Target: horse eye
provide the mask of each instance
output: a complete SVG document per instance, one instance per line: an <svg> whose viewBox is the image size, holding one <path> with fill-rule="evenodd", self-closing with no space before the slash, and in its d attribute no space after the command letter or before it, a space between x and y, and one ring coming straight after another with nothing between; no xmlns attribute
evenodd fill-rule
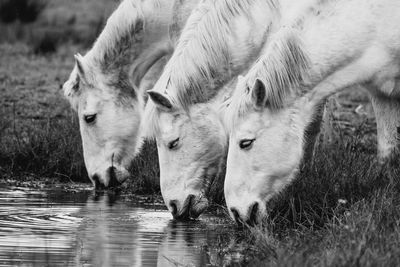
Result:
<svg viewBox="0 0 400 267"><path fill-rule="evenodd" d="M243 139L245 140L241 140L239 144L239 146L241 149L245 149L246 150L250 149L252 145L255 140L256 139Z"/></svg>
<svg viewBox="0 0 400 267"><path fill-rule="evenodd" d="M176 148L179 142L179 138L176 139L168 143L168 148L171 150Z"/></svg>
<svg viewBox="0 0 400 267"><path fill-rule="evenodd" d="M84 119L87 124L90 124L94 122L96 118L96 114L91 114L93 115L86 115L85 114Z"/></svg>

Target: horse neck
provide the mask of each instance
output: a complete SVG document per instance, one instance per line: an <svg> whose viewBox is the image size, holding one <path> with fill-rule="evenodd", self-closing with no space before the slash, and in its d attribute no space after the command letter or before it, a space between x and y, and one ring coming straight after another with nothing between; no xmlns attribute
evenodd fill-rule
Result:
<svg viewBox="0 0 400 267"><path fill-rule="evenodd" d="M227 81L249 67L261 53L264 45L268 40L269 35L280 27L284 17L297 16L301 8L319 0L301 0L293 2L292 0L246 0L240 1L222 0L217 2L209 1L202 2L192 14L188 20L177 45L175 52L164 71L163 76L155 86L163 91L167 87L171 92L172 98L185 109L192 104L209 100Z"/></svg>
<svg viewBox="0 0 400 267"><path fill-rule="evenodd" d="M371 37L370 33L376 31L376 29L372 29L365 23L365 19L362 14L366 8L370 12L375 12L370 9L361 5L359 9L357 5L363 1L349 0L338 0L334 1L320 0L317 4L304 9L304 13L298 19L293 21L294 26L297 30L302 41L304 50L307 55L309 62L309 67L302 88L301 95L307 95L308 98L319 99L323 100L343 89L362 83L366 82L367 72L362 70L362 65L357 65L358 60L370 46L364 40ZM353 17L353 11L356 7L363 21ZM358 25L356 31L347 25ZM352 39L348 39L350 28ZM330 16L326 16L327 12Z"/></svg>
<svg viewBox="0 0 400 267"><path fill-rule="evenodd" d="M120 79L129 79L135 87L138 87L143 77L153 64L165 55L171 52L171 46L169 41L168 28L171 22L173 13L173 1L165 0L161 1L157 0L143 2L138 0L124 0L108 19L105 27L92 48L86 55L85 58L89 63L105 75L110 75Z"/></svg>

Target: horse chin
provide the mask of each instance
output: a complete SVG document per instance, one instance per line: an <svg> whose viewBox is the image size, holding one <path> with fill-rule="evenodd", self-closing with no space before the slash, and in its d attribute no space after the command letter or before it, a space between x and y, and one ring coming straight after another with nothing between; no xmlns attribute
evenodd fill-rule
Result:
<svg viewBox="0 0 400 267"><path fill-rule="evenodd" d="M193 200L192 201L192 205L189 211L189 217L193 219L197 219L208 207L209 204L207 198L206 198L202 196L201 197L197 197Z"/></svg>
<svg viewBox="0 0 400 267"><path fill-rule="evenodd" d="M211 187L213 184L218 174L219 167L213 166L208 168L204 169L203 174L201 179L203 183L202 189L199 194L195 195L194 196L191 201L191 207L189 211L189 214L190 218L195 219L197 218L208 208L209 204L208 198L209 196L209 192L211 191Z"/></svg>
<svg viewBox="0 0 400 267"><path fill-rule="evenodd" d="M201 194L197 195L191 194L185 201L183 205L183 207L178 215L173 217L177 220L184 221L196 219L207 209L208 205L208 200Z"/></svg>
<svg viewBox="0 0 400 267"><path fill-rule="evenodd" d="M130 174L129 172L126 168L119 166L118 167L114 166L114 173L109 173L109 187L118 187L122 185L130 176Z"/></svg>
<svg viewBox="0 0 400 267"><path fill-rule="evenodd" d="M262 198L262 202L265 207L264 211L262 208L261 210L264 214L261 215L266 216L269 214L266 214L268 209L273 206L277 204L279 194L285 190L292 182L295 178L298 173L298 169L294 169L290 174L285 176L284 180L285 182L280 184L278 187L272 189L272 193L271 191L263 197Z"/></svg>

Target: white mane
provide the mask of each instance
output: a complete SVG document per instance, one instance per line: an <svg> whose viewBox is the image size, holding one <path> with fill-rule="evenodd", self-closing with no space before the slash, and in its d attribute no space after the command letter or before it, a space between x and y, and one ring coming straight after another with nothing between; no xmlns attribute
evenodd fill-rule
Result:
<svg viewBox="0 0 400 267"><path fill-rule="evenodd" d="M87 56L90 61L99 65L103 71L109 71L110 69L119 68L121 64L131 64L130 59L126 54L132 46L134 44L138 43L142 37L141 34L145 29L145 17L142 8L143 4L141 0L124 0L112 14L108 19L105 27L99 36L92 48L88 53ZM158 9L160 6L159 0L152 1L154 9Z"/></svg>
<svg viewBox="0 0 400 267"><path fill-rule="evenodd" d="M169 77L166 80L169 93L174 103L186 109L188 105L194 102L198 99L204 99L206 89L208 84L215 84L216 80L215 78L228 71L226 68L229 67L230 57L228 49L228 43L232 34L232 22L234 18L241 15L250 16L249 12L254 5L269 5L272 9L276 9L277 5L276 0L243 0L239 1L233 0L227 0L213 1L209 0L202 2L191 15L182 33L173 56L165 68L163 75Z"/></svg>
<svg viewBox="0 0 400 267"><path fill-rule="evenodd" d="M267 93L266 99L269 106L273 109L278 109L284 105L289 95L301 93L300 88L306 77L309 66L309 60L307 54L302 45L302 42L295 30L291 28L283 28L275 35L273 40L269 44L264 55L260 57L245 77L243 82L239 82L238 87L234 93L227 112L226 122L229 129L234 127L237 118L243 117L250 110L254 107L252 100L251 92L250 88L254 83L256 79L260 79L264 83Z"/></svg>
<svg viewBox="0 0 400 267"><path fill-rule="evenodd" d="M89 86L93 83L97 82L96 78L103 74L102 81L107 83L108 87L113 89L117 95L119 100L127 100L128 102L133 98L138 98L137 94L136 85L132 81L138 77L131 75L134 70L132 66L135 60L140 54L142 49L141 44L144 41L145 25L149 15L144 13L144 4L150 4L154 13L159 12L161 5L161 0L152 0L145 2L138 0L124 0L112 14L108 19L106 24L93 46L84 57L80 59L84 66L85 80ZM80 94L81 78L78 74L77 64L71 73L69 78L64 85L64 94L70 101L75 110L77 107L76 98L72 97L75 93ZM149 9L148 5L145 10Z"/></svg>
<svg viewBox="0 0 400 267"><path fill-rule="evenodd" d="M232 33L232 27L231 22L238 16L242 15L249 16L250 9L256 5L266 5L273 10L278 10L278 0L222 0L218 1L206 0L200 4L191 14L181 35L174 53L166 66L162 75L156 85L161 85L163 92L168 94L173 103L184 110L188 110L188 106L196 102L195 100L204 98L206 89L210 84L215 86L216 78L222 77L221 73L226 73L229 66L229 60L228 42ZM152 101L149 101L146 106L145 115L146 120L145 131L148 136L154 136L158 129L158 110ZM164 92L165 87L169 89Z"/></svg>

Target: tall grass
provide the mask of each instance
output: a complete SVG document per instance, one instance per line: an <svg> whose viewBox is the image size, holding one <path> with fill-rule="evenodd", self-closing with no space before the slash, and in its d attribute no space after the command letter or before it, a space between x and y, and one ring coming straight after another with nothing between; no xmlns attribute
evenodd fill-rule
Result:
<svg viewBox="0 0 400 267"><path fill-rule="evenodd" d="M79 130L76 120L72 118L66 119L55 118L51 119L46 119L33 121L29 128L22 132L18 129L15 121L8 122L8 125L12 125L2 136L8 136L1 139L0 144L0 167L11 176L23 176L27 175L41 177L58 177L64 179L75 181L86 181L87 174L85 169L80 141Z"/></svg>
<svg viewBox="0 0 400 267"><path fill-rule="evenodd" d="M135 158L129 170L132 175L127 184L127 189L132 192L151 193L160 193L159 180L159 170L157 150L156 146L155 141L147 141L143 146L139 156Z"/></svg>

